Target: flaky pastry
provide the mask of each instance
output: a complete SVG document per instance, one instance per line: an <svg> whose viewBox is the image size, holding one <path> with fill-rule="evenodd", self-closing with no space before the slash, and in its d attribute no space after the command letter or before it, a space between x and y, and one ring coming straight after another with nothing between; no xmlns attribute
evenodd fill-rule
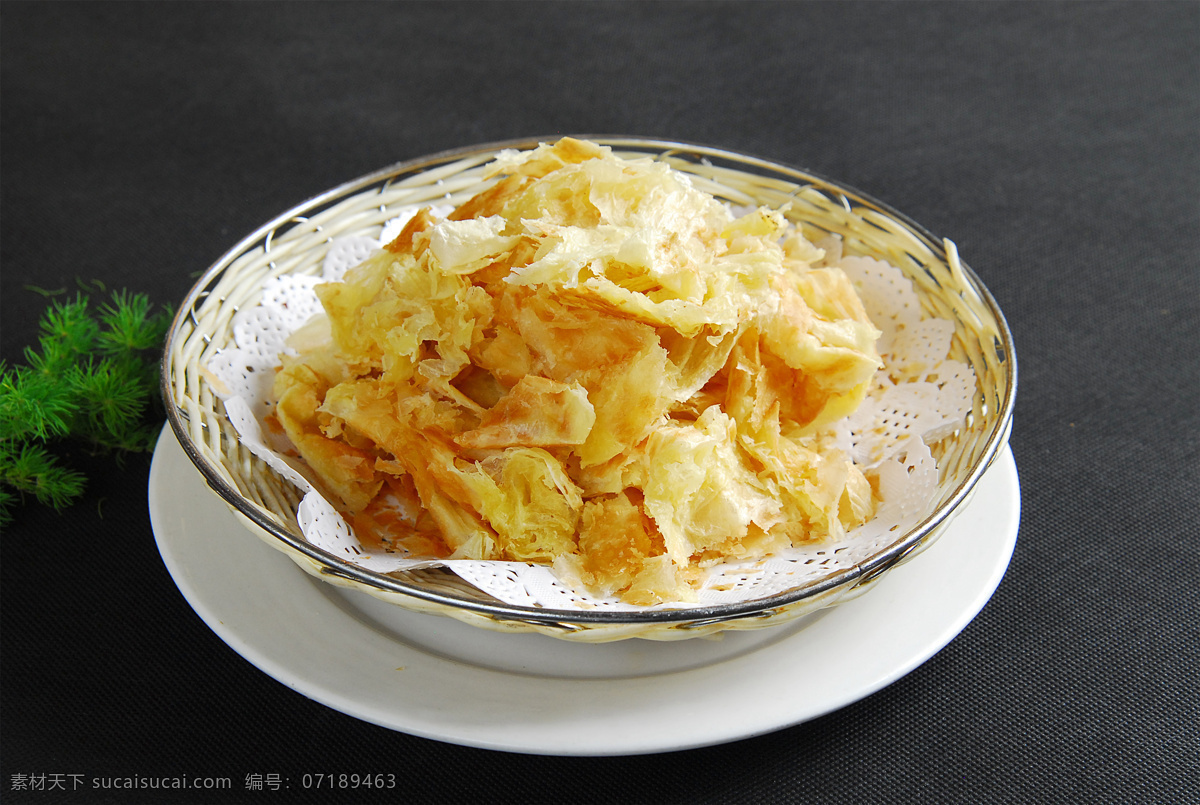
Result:
<svg viewBox="0 0 1200 805"><path fill-rule="evenodd" d="M552 564L565 581L638 605L690 600L702 569L728 559L755 558L805 542L837 537L873 516L876 496L863 472L829 444L829 425L857 408L881 364L874 345L879 336L847 277L778 210L758 209L739 215L659 160L617 158L608 147L568 138L524 152L506 151L490 166L489 186L442 219L430 209L418 210L397 237L338 281L316 286L325 314L295 334L274 381L275 417L325 493L366 545L420 555Z"/></svg>

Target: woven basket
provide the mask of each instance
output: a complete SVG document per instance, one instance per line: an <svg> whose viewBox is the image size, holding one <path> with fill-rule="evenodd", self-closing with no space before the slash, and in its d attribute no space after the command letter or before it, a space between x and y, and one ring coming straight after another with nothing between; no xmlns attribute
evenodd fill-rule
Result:
<svg viewBox="0 0 1200 805"><path fill-rule="evenodd" d="M515 606L495 600L444 568L382 574L365 570L306 543L294 515L302 494L241 444L203 370L216 350L232 342L231 323L239 308L257 304L264 281L285 274L318 274L331 239L350 235L378 236L381 226L401 208L424 204L457 204L488 186L481 169L503 148L535 148L537 140L506 142L447 152L401 163L339 186L278 216L239 242L204 274L181 304L165 348L162 388L174 434L209 484L251 531L290 557L304 570L326 581L357 589L415 611L451 616L474 625L503 631L536 632L576 641L601 642L635 637L662 640L698 637L729 629L756 628L781 624L860 594L890 569L932 543L970 498L977 481L1007 441L1016 389L1016 366L1010 332L994 300L948 241L941 241L902 215L857 191L804 171L716 148L631 137L588 137L622 156L650 155L691 176L697 187L734 204L779 207L790 202L789 216L814 240L829 232L842 236L844 253L878 257L901 269L913 282L926 314L956 323L950 356L973 367L978 387L964 427L931 447L940 471L938 493L926 519L865 562L779 595L727 606L648 612L572 611Z"/></svg>

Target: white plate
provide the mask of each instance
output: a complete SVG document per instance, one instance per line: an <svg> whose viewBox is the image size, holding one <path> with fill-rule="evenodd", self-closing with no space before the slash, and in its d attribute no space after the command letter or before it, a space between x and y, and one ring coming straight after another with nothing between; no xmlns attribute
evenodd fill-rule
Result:
<svg viewBox="0 0 1200 805"><path fill-rule="evenodd" d="M564 755L638 754L713 745L769 732L823 715L869 695L913 670L952 640L986 604L1006 570L1017 536L1020 503L1016 466L1007 448L979 483L974 499L930 549L891 572L866 595L791 625L671 643L634 640L598 645L573 644L538 635L492 633L445 618L418 614L316 580L244 529L204 482L167 428L155 451L149 485L150 516L162 558L185 599L222 640L261 670L310 698L356 718L407 733L458 744L518 752Z"/></svg>

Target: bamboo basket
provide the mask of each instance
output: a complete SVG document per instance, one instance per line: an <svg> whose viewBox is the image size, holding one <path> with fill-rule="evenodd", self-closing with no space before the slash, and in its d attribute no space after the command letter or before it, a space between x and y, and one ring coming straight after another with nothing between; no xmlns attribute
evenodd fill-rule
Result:
<svg viewBox="0 0 1200 805"><path fill-rule="evenodd" d="M336 187L277 216L240 241L205 272L181 304L168 337L162 364L162 391L173 432L214 493L221 497L248 529L321 580L363 591L407 609L450 617L492 630L539 633L585 643L635 638L671 640L710 635L725 630L776 626L862 594L889 570L932 544L969 500L978 480L1008 440L1016 389L1016 363L1010 331L994 299L948 241L941 240L901 214L858 191L806 171L717 148L644 138L589 136L622 156L652 156L691 176L696 186L734 204L779 207L790 202L789 216L814 240L829 232L842 236L844 253L877 257L893 264L912 280L926 314L955 322L950 357L971 365L978 385L963 427L931 447L940 472L937 495L924 521L863 562L774 596L726 606L634 612L556 610L510 605L494 599L443 568L381 574L365 570L307 543L294 513L302 494L241 444L203 370L217 349L232 341L231 324L238 309L257 304L264 281L283 274L318 274L331 240L350 235L376 235L398 209L423 204L458 204L488 186L481 169L503 148L535 148L537 139L497 143L441 153L397 164Z"/></svg>

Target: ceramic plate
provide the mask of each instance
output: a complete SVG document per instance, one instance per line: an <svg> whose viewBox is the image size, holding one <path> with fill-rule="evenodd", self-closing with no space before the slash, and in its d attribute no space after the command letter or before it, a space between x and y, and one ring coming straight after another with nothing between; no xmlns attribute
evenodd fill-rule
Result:
<svg viewBox="0 0 1200 805"><path fill-rule="evenodd" d="M950 642L979 612L1002 579L1016 541L1020 503L1016 465L1007 447L978 484L974 498L933 546L889 574L864 596L784 626L669 643L635 640L599 645L574 644L539 635L494 633L446 618L417 614L316 580L242 527L219 498L210 492L168 428L156 448L149 483L150 514L161 557L187 602L224 642L264 672L310 698L356 718L402 732L463 745L518 752L563 755L616 755L669 751L733 741L801 723L861 699L910 672Z"/></svg>

